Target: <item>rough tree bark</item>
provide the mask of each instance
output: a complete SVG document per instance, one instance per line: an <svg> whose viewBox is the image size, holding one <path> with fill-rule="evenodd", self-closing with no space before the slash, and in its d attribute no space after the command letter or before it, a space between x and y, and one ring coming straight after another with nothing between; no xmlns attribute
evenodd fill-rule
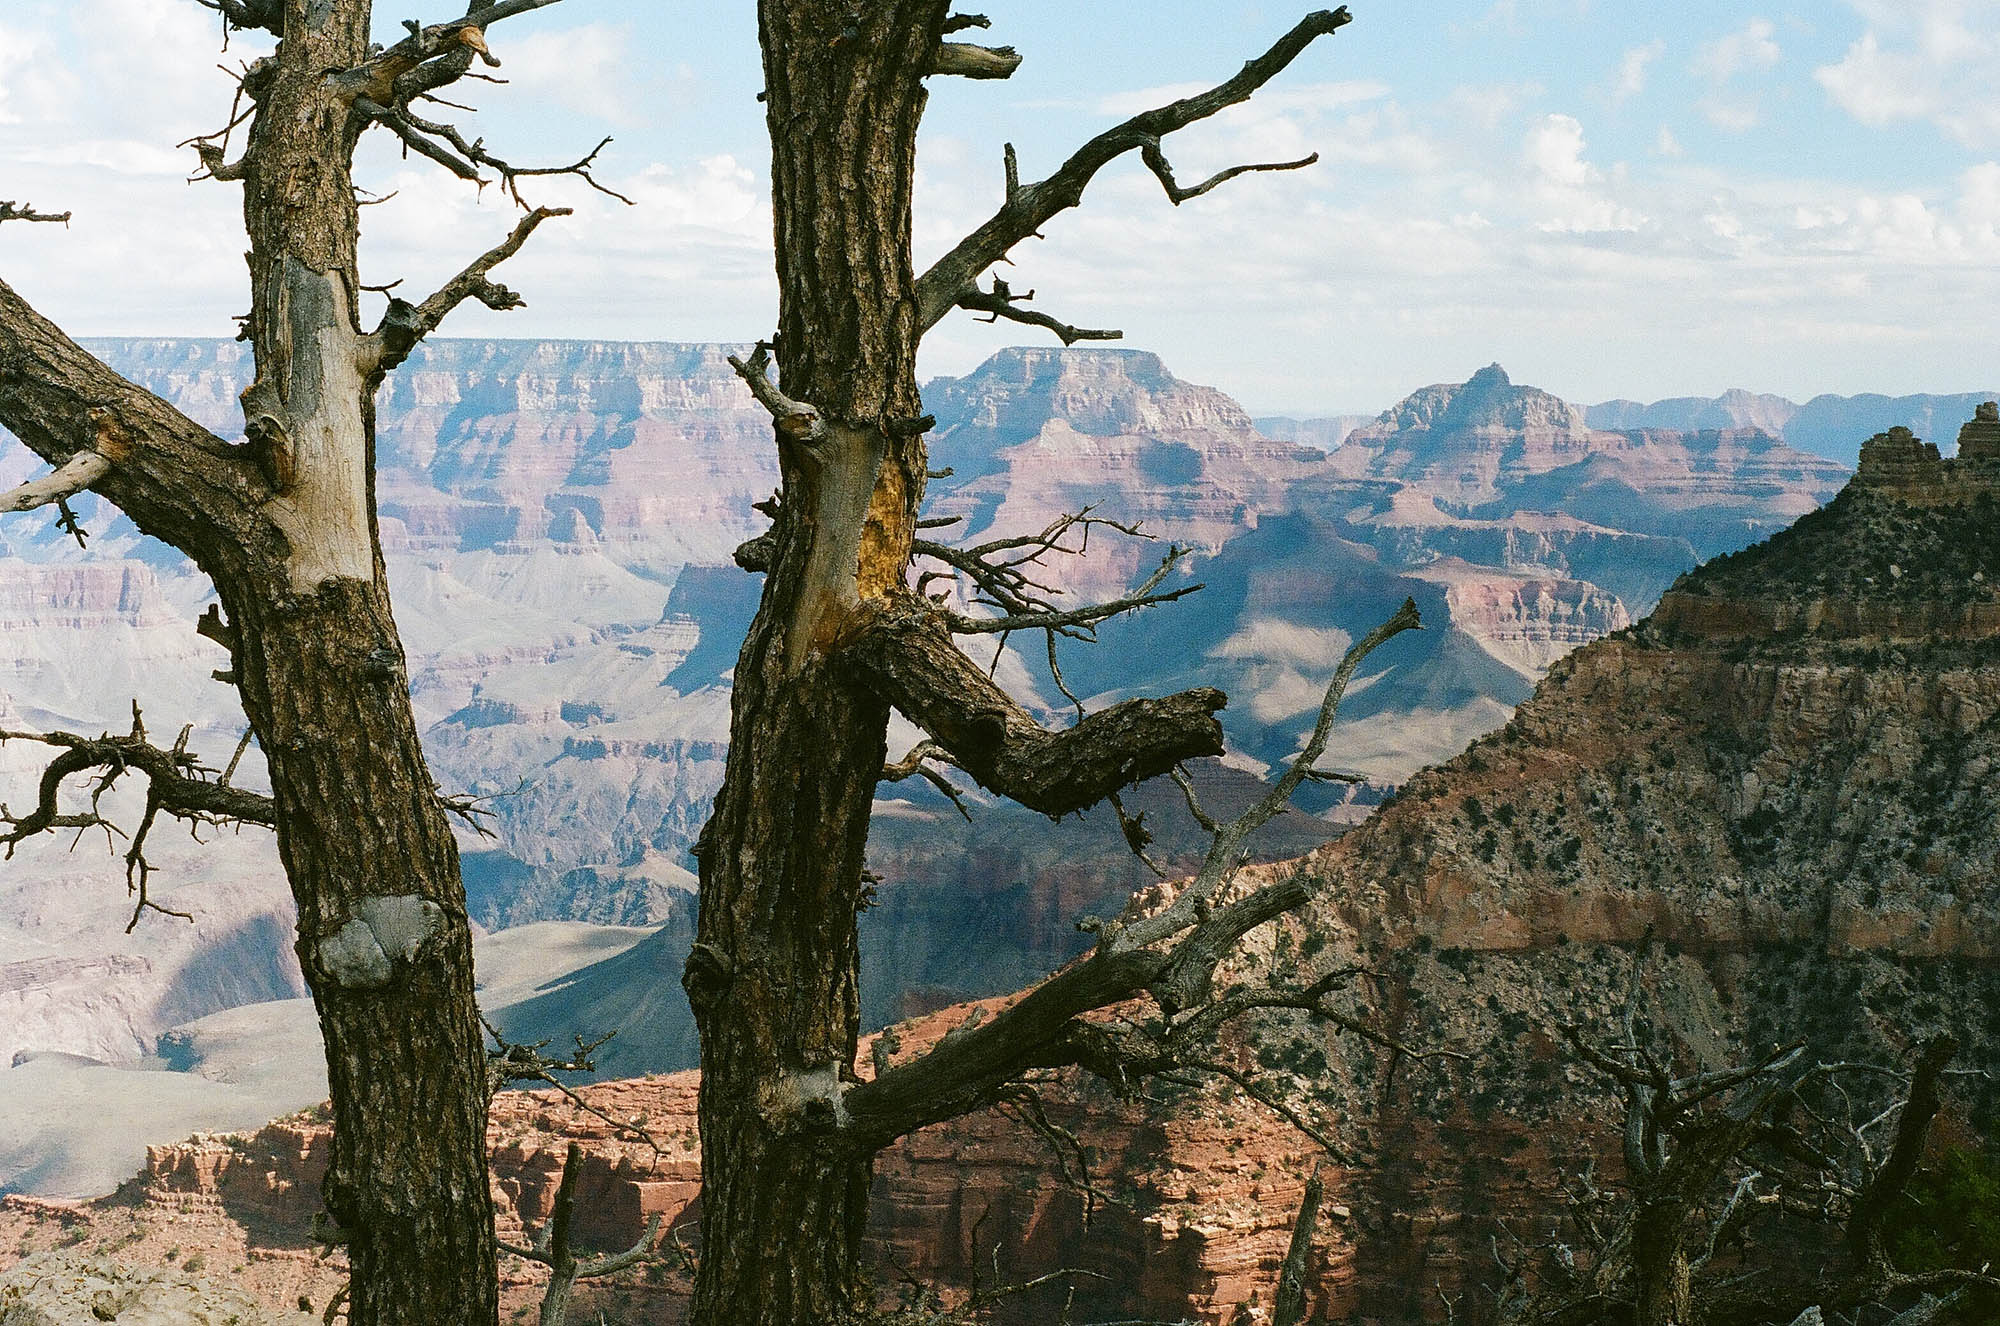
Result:
<svg viewBox="0 0 2000 1326"><path fill-rule="evenodd" d="M413 31L387 52L371 48L369 0L204 0L233 26L272 32L277 48L244 74L248 144L238 160L227 159L228 131L193 144L210 176L243 182L256 380L242 397L247 444L226 443L111 371L0 283L0 422L57 470L0 511L59 500L90 485L144 530L186 553L212 578L225 615L203 620L202 630L230 647L233 679L269 767L278 846L298 907L297 950L323 1030L336 1129L324 1196L352 1259L351 1326L432 1326L497 1322L496 1252L485 1152L486 1054L473 993L471 938L454 839L420 747L374 519L374 394L385 373L456 304L470 297L500 309L520 301L485 275L552 212L531 212L510 237L420 306L395 302L377 330L361 329L357 207L349 161L361 133L378 122L449 165L519 173L442 127L412 118L409 102L465 74L490 24L556 0L472 0L467 17ZM153 783L170 813L201 812L200 783L174 785L172 764Z"/></svg>
<svg viewBox="0 0 2000 1326"><path fill-rule="evenodd" d="M683 979L702 1035L703 1242L692 1315L698 1325L836 1323L853 1313L873 1154L906 1130L998 1100L1030 1066L1081 1059L1074 1016L1142 991L1179 951L1112 944L1004 1017L864 1089L854 1073L858 1026L856 914L863 901L863 855L892 703L925 727L950 759L992 789L1054 814L1089 806L1185 757L1220 751L1217 691L1122 706L1061 735L1043 732L959 653L926 604L906 589L928 468L915 358L922 335L955 306L1047 327L1072 340L1088 335L1026 309L1002 283L981 291L976 280L1012 247L1071 206L1103 165L1137 151L1176 205L1247 169L1293 168L1309 161L1236 169L1189 190L1175 183L1160 137L1244 99L1347 19L1345 10L1312 14L1268 52L1215 90L1139 116L1091 141L1047 180L1023 187L1010 147L1003 208L922 278L913 271L910 239L917 134L930 74L1007 77L1019 56L942 40L985 19L950 15L948 0L759 0L780 291L775 383L766 349L737 367L775 418L783 483L772 533L738 558L768 578L735 671L731 742L725 780L700 843L700 931ZM1189 919L1180 929L1216 949L1304 896L1292 890Z"/></svg>

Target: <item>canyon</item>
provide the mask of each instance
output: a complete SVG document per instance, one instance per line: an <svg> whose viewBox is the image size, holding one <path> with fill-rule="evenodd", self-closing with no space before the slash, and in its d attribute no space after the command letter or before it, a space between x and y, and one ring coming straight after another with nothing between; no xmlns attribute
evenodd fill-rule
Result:
<svg viewBox="0 0 2000 1326"><path fill-rule="evenodd" d="M1357 735L1339 757L1364 783L1309 803L1259 850L1292 856L1358 819L1412 773L1502 723L1556 657L1627 624L1700 557L1779 528L1838 489L1842 468L1753 433L1603 432L1570 405L1488 370L1464 385L1429 387L1331 449L1270 436L1222 391L1182 382L1146 352L1016 349L928 390L939 479L929 505L951 542L1029 531L1086 502L1160 540L1105 537L1050 570L1074 596L1117 593L1178 542L1203 593L1105 628L1100 648L1065 648L1065 674L1090 705L1203 683L1227 688L1229 761L1205 780L1253 779L1294 749L1339 650L1410 595L1438 628L1392 648L1353 696ZM689 847L721 774L730 668L760 587L730 556L764 525L752 506L776 484L765 419L716 345L442 341L423 347L383 388L377 460L382 526L425 744L444 788L486 798L493 838L463 837L470 906L488 929L553 919L661 927L646 971L676 971L692 908ZM146 1055L167 1028L235 1004L298 995L289 903L267 836L243 832L211 846L160 842L160 899L197 917L192 926L151 917L125 937L113 859L88 842L27 844L0 872L0 964L29 963L1 981L0 1060L53 1051L113 1062ZM231 689L210 679L225 654L191 630L210 593L194 571L88 497L79 502L89 548L35 518L0 522L0 722L8 730L125 728L135 703L156 733L191 725L191 747L219 765L245 728ZM974 794L975 825L922 785L885 787L872 867L885 877L866 927L873 1020L1011 988L1075 952L1074 916L1115 906L1139 880L1107 816L1051 826ZM244 346L219 340L94 341L106 359L229 437L249 367ZM669 1008L621 1048L621 1072L689 1063L684 1010ZM1002 680L1048 723L1069 713L1037 649L1008 649L996 661ZM1166 796L1152 819L1170 859L1198 845L1195 827ZM29 789L36 749L0 743L0 785ZM576 982L569 1016L595 1016L595 980ZM0 482L31 472L24 449L0 451ZM977 964L952 957L976 933L995 951ZM254 746L239 777L263 777Z"/></svg>
<svg viewBox="0 0 2000 1326"><path fill-rule="evenodd" d="M1954 460L1900 429L1866 443L1856 478L1831 502L1771 539L1681 576L1647 617L1563 657L1502 727L1413 779L1361 826L1295 860L1247 868L1245 884L1295 870L1314 882L1307 909L1252 934L1231 975L1305 983L1323 971L1354 970L1342 1010L1421 1056L1283 1015L1236 1024L1218 1055L1277 1090L1339 1148L1332 1157L1227 1081L1126 1095L1074 1074L1045 1089L1052 1120L1078 1138L1095 1171L1094 1195L1015 1119L977 1115L906 1138L878 1165L871 1242L886 1287L903 1274L961 1287L1073 1268L1077 1317L1259 1321L1307 1175L1320 1168L1328 1197L1310 1272L1314 1312L1331 1321L1483 1320L1495 1241L1558 1234L1562 1177L1589 1165L1616 1179L1616 1094L1563 1043L1564 1032L1610 1036L1633 989L1656 1045L1688 1068L1713 1068L1796 1037L1817 1057L1896 1065L1921 1038L1949 1031L1971 1070L2000 1063L1993 842L2000 805L2000 410L1969 424ZM156 1146L121 1200L77 1207L16 1198L0 1205L0 1242L37 1250L70 1230L156 1258L167 1240L204 1238L271 1294L324 1296L338 1274L302 1252L326 1127L311 1113L249 1134ZM545 1092L505 1096L494 1118L495 1182L511 1229L546 1216L568 1137L586 1138L590 1239L622 1247L653 1213L685 1232L697 1193L692 1073L586 1086L583 1096L616 1119L644 1118L658 1151ZM902 1018L859 1056L862 1076L1005 1004L1007 997ZM674 1321L684 1286L671 1266L590 1299L609 1319ZM2000 1086L1977 1073L1953 1081L1946 1131L1974 1137L2000 1120ZM1004 1321L1048 1320L1069 1292L1058 1282L1010 1306ZM508 1292L527 1303L536 1279L517 1265ZM1134 896L1140 912L1172 895L1162 884Z"/></svg>
<svg viewBox="0 0 2000 1326"><path fill-rule="evenodd" d="M1215 808L1240 804L1295 743L1314 675L1387 604L1416 596L1433 628L1363 681L1329 762L1367 774L1369 795L1275 824L1249 876L1302 871L1316 882L1299 916L1254 934L1236 974L1298 978L1349 966L1351 1016L1421 1049L1469 1056L1412 1059L1300 1022L1245 1023L1223 1048L1280 1088L1339 1148L1315 1257L1315 1309L1329 1318L1477 1320L1492 1238L1548 1229L1563 1170L1613 1162L1614 1102L1560 1041L1566 1027L1608 1032L1636 977L1676 1059L1702 1067L1794 1035L1820 1053L1893 1063L1923 1034L1957 1034L1972 1065L1994 1063L1992 774L2000 758L2000 418L1974 419L1954 459L1903 426L1861 448L1851 483L1834 464L1752 430L1594 429L1585 413L1493 370L1424 390L1326 452L1264 434L1221 394L1177 382L1147 355L1018 351L938 390L940 461L956 471L933 507L962 518L963 537L1044 522L1087 486L1194 548L1207 590L1064 660L1072 686L1095 703L1223 674L1234 695L1228 758L1198 771ZM690 536L656 537L642 511L598 480L627 465L593 410L640 409L647 399L716 445L703 481L755 494L755 465L731 469L729 387L639 385L640 408L604 384L534 383L529 348L460 349L473 367L423 378L424 431L464 440L383 465L398 494L414 685L441 771L564 780L499 802L498 842L470 859L475 903L491 924L585 910L640 925L615 943L569 938L571 961L500 982L489 1002L537 1034L613 1019L642 1033L630 1058L605 1063L622 1078L580 1090L613 1117L643 1118L661 1149L639 1145L549 1093L509 1094L495 1110L495 1185L511 1228L538 1222L551 1202L562 1146L588 1140L589 1238L628 1243L654 1213L684 1226L695 1198L693 1077L638 1075L687 1060L684 1014L672 1007L690 884L679 858L719 759L730 650L756 582L738 570L674 561ZM1063 1168L1013 1120L981 1115L911 1137L882 1159L871 1239L885 1274L963 1285L1070 1266L1080 1314L1255 1319L1317 1158L1303 1137L1226 1084L1127 1096L1069 1077L1049 1104L1091 1156L1102 1199L1063 1183ZM17 1067L1 1076L103 1070L57 1052L114 1060L155 1052L239 1073L282 1038L301 1001L242 1007L204 1048L169 1020L297 992L277 955L290 917L269 864L246 837L176 860L175 887L200 904L188 929L69 935L105 862L93 850L22 857L0 875ZM866 940L883 1055L911 1054L1071 957L1065 923L1130 896L1157 906L1111 826L1086 817L1062 831L978 804L971 823L914 796L884 803L870 862L885 876ZM267 1303L324 1302L338 1269L307 1250L324 1122L313 1111L239 1134L158 1141L121 1197L110 1202L0 1201L0 1246L118 1248L140 1265L187 1245L234 1267ZM181 623L202 597L183 570L105 522L89 561L49 539L17 536L6 726L126 722L134 695L161 726L187 696L227 696ZM671 1267L601 1291L606 1311L671 1321L680 1285ZM1956 1127L1989 1128L2000 1093L1969 1080L1951 1102ZM1010 682L1055 720L1030 660L1002 658ZM204 740L231 742L227 704L193 707ZM1120 584L1156 550L1084 576L1089 592ZM211 366L178 380L189 401L217 399ZM1154 801L1174 860L1198 844ZM1022 1298L1017 1320L1045 1319L1061 1298ZM477 384L476 366L516 374L506 392ZM511 1303L533 1297L535 1277L509 1269ZM687 482L667 486L692 511L711 499ZM106 668L77 670L69 647L103 654Z"/></svg>

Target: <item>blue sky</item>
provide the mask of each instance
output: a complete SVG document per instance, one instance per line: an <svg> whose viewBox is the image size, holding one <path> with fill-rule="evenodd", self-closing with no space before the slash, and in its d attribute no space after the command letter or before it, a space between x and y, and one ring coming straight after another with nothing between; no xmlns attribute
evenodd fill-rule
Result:
<svg viewBox="0 0 2000 1326"><path fill-rule="evenodd" d="M1269 411L1374 411L1427 381L1459 380L1490 360L1574 400L1714 393L1733 385L1787 393L1982 389L2000 382L2000 68L2000 0L1821 0L1817 3L1635 5L1604 0L1441 0L1429 5L1356 4L1357 23L1312 50L1258 101L1170 144L1183 178L1243 159L1324 154L1312 172L1248 178L1175 210L1136 162L1105 173L1085 206L1018 251L1011 278L1068 321L1121 327L1178 371ZM553 184L539 197L581 206L505 272L530 307L504 316L471 309L446 326L449 334L701 340L754 338L774 320L753 5L569 0L495 30L510 87L472 87L478 130L519 157L566 158L611 133L603 174L641 200L632 210ZM226 334L245 299L233 186L188 183L176 141L220 123L228 101L216 27L193 0L10 0L0 11L0 195L77 211L72 228L0 228L0 274L78 334ZM1031 175L1122 114L1228 74L1296 19L1305 7L1195 0L991 0L992 40L1019 46L1028 62L1008 84L935 80L918 203L920 260L943 249L997 201L1000 143L1014 140ZM366 276L426 288L506 230L510 205L375 145L364 178L396 198L367 214ZM958 373L1026 333L957 317L932 336L925 369ZM381 11L387 37L403 17L443 18L450 6L409 0Z"/></svg>

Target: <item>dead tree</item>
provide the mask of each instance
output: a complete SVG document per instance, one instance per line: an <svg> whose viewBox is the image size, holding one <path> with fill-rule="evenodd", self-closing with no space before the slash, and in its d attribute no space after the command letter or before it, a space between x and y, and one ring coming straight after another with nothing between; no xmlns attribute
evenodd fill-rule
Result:
<svg viewBox="0 0 2000 1326"><path fill-rule="evenodd" d="M1944 1036L1921 1045L1910 1071L1811 1060L1799 1044L1780 1048L1745 1066L1682 1074L1645 1043L1635 1016L1637 980L1619 1044L1601 1048L1573 1029L1566 1036L1575 1051L1616 1086L1624 1100L1623 1191L1602 1190L1589 1170L1569 1182L1569 1237L1511 1255L1495 1246L1507 1279L1499 1292L1498 1317L1504 1326L1780 1326L1803 1322L1883 1321L1919 1326L1967 1291L2000 1289L1989 1268L1916 1272L1899 1269L1884 1239L1885 1229L1923 1157L1956 1043ZM1865 1085L1895 1084L1886 1105Z"/></svg>
<svg viewBox="0 0 2000 1326"><path fill-rule="evenodd" d="M353 1262L350 1320L357 1326L495 1322L496 1256L485 1160L486 1064L473 994L470 935L454 839L419 746L376 528L373 483L374 395L384 376L466 299L504 310L522 301L490 274L558 210L528 209L508 236L421 302L394 301L374 328L363 327L352 152L372 126L467 179L498 177L517 200L522 179L553 171L512 165L432 112L439 92L495 58L486 40L492 26L556 0L471 0L463 17L421 26L385 49L370 42L371 0L201 0L229 27L274 35L275 52L247 65L226 127L191 143L205 177L241 183L251 284L242 335L255 349L256 381L242 396L245 442L217 437L105 366L0 283L0 423L56 470L0 499L0 511L62 503L88 487L117 506L144 532L182 551L212 579L222 607L202 627L231 652L229 672L268 764L272 796L254 800L198 768L181 744L163 752L143 739L30 734L57 749L32 812L9 821L8 839L102 817L60 806L63 779L95 771L100 788L130 770L150 779L148 806L127 860L136 896L146 905L143 835L157 813L273 822L299 914L298 953L317 1005L327 1056L336 1134L324 1194ZM8 203L0 220L60 220ZM591 157L562 169L589 179Z"/></svg>
<svg viewBox="0 0 2000 1326"><path fill-rule="evenodd" d="M1026 183L1010 149L998 210L921 276L910 256L916 139L932 75L1011 73L1019 55L949 39L988 20L950 12L949 0L889 0L865 7L832 0L759 0L781 308L773 342L736 366L774 421L782 480L772 532L739 560L766 573L762 600L735 667L730 750L724 782L698 845L701 897L698 935L683 978L702 1038L703 1249L691 1315L697 1326L753 1321L773 1326L840 1321L854 1311L873 1155L900 1135L1002 1100L1031 1070L1115 1056L1090 1034L1089 1012L1147 994L1177 1024L1208 1007L1211 972L1243 934L1304 901L1310 888L1297 878L1235 898L1224 867L1160 916L1101 927L1095 950L996 1017L865 1083L858 1081L857 907L865 900L864 855L870 809L889 760L885 736L892 707L922 727L950 761L992 791L1054 816L1079 810L1190 758L1222 753L1218 690L1122 703L1060 731L1046 731L955 645L956 624L909 587L929 464L916 366L921 337L957 307L1072 334L1074 330L1023 308L1023 297L980 278L1080 199L1101 169L1136 154L1179 205L1248 170L1301 168L1313 159L1232 169L1190 188L1179 184L1162 146L1169 135L1247 99L1350 18L1345 9L1313 12L1224 83L1126 120L1089 141L1044 179ZM1008 630L1065 624L1033 610Z"/></svg>

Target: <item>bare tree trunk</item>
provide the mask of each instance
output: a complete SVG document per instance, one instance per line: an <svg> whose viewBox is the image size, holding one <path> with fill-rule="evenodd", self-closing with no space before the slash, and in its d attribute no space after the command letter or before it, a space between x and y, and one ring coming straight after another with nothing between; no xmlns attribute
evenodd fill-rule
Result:
<svg viewBox="0 0 2000 1326"><path fill-rule="evenodd" d="M471 946L455 847L422 757L408 701L402 654L381 582L342 579L286 605L225 585L224 596L241 637L236 663L246 706L269 758L281 856L299 906L299 957L312 987L325 1044L334 1118L333 1155L324 1198L346 1238L353 1269L352 1324L497 1321L496 1253L485 1157L485 1058L473 995Z"/></svg>
<svg viewBox="0 0 2000 1326"><path fill-rule="evenodd" d="M1141 153L1176 205L1248 170L1299 168L1310 161L1232 169L1190 190L1174 184L1160 137L1247 98L1312 43L1348 22L1346 11L1319 11L1214 91L1142 115L1091 141L1046 182L1023 187L1010 148L1003 208L920 279L910 263L916 137L930 74L1004 78L1021 62L1013 50L943 42L946 33L988 25L979 15L948 16L949 0L759 0L780 293L776 384L764 351L737 367L775 418L783 486L771 534L738 557L768 580L735 669L729 767L697 850L701 866L700 930L683 978L702 1038L703 1245L691 1316L695 1325L836 1323L854 1312L873 1153L903 1131L996 1101L1029 1065L1074 1062L1097 1046L1075 1032L1072 1016L1136 994L1168 967L1168 952L1115 953L1024 1001L1019 1012L912 1065L850 1102L858 1028L856 922L870 809L885 768L887 722L893 702L982 784L1052 815L1079 809L1191 756L1221 753L1218 691L1124 705L1062 734L1046 733L964 659L905 584L928 470L915 360L922 335L955 306L1057 329L1068 340L1090 335L1016 308L1022 296L977 290L975 279L1051 217L1076 205L1097 170L1126 153ZM1159 940L1184 932L1215 960L1250 927L1298 900L1280 889L1165 928Z"/></svg>
<svg viewBox="0 0 2000 1326"><path fill-rule="evenodd" d="M832 652L861 607L901 588L926 475L915 361L919 336L910 253L910 201L925 68L945 17L945 0L905 0L869 7L853 27L848 4L762 1L760 11L771 133L781 312L776 348L786 393L813 403L825 425L816 437L780 438L785 499L762 605L736 666L730 768L701 844L700 940L686 980L702 1036L703 1243L692 1320L705 1326L754 1321L772 1326L840 1321L850 1309L871 1173L871 1153L847 1147L835 1128L842 1078L851 1076L858 1031L856 918L869 813L885 760L888 705L837 667Z"/></svg>
<svg viewBox="0 0 2000 1326"><path fill-rule="evenodd" d="M219 6L233 25L271 30L279 45L247 71L248 149L232 164L215 143L199 143L202 162L216 178L243 181L252 299L245 332L255 351L257 379L243 395L247 448L225 443L110 371L0 285L0 420L64 476L82 476L147 531L186 552L213 578L227 615L201 627L232 650L234 679L271 771L271 815L299 913L297 950L324 1032L336 1132L325 1197L353 1260L350 1326L477 1326L498 1321L497 1258L485 1154L486 1058L474 999L470 934L455 843L420 747L375 524L373 399L384 372L464 298L510 308L520 300L485 277L552 211L531 212L509 238L421 305L397 305L374 333L360 330L356 203L349 164L357 138L374 121L410 137L400 106L464 73L488 23L555 0L474 1L466 18L419 30L387 52L371 48L369 0L228 0ZM29 506L83 485L61 476L21 498Z"/></svg>
<svg viewBox="0 0 2000 1326"><path fill-rule="evenodd" d="M470 938L456 848L421 751L375 529L373 399L380 375L358 319L357 205L348 163L364 124L325 72L361 66L369 57L370 4L287 0L285 28L243 164L257 377L243 402L254 455L280 494L268 508L289 546L281 582L220 585L240 642L236 668L246 707L271 767L281 853L299 905L299 955L321 1016L334 1109L334 1155L324 1194L354 1261L351 1324L497 1321L497 1258L485 1159L486 1098L483 1045L473 995Z"/></svg>

